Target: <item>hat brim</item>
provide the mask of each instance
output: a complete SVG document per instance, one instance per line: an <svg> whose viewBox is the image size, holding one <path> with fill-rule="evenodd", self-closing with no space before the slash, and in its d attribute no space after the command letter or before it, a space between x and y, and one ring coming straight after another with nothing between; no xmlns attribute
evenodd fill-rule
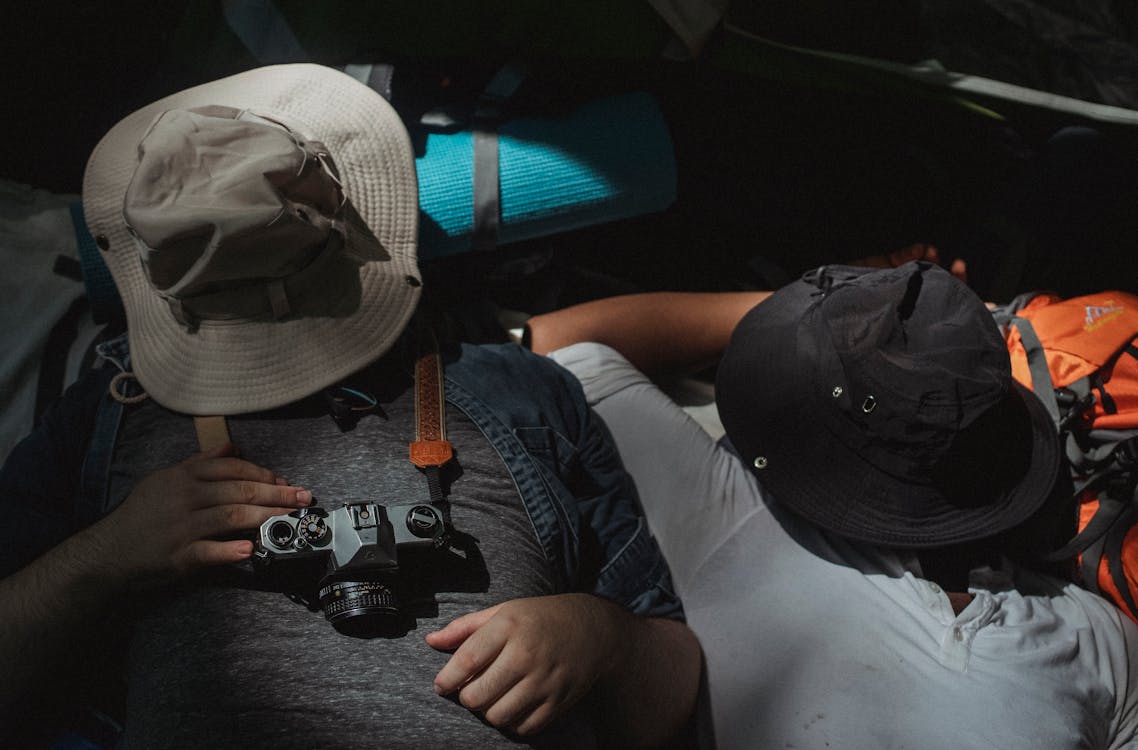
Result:
<svg viewBox="0 0 1138 750"><path fill-rule="evenodd" d="M121 120L97 145L87 165L83 188L84 216L116 282L126 310L133 371L150 396L169 409L195 415L229 415L273 408L307 396L355 371L390 350L415 310L421 286L417 264L418 196L413 151L407 131L389 103L365 85L332 68L307 63L259 68L185 90L150 104ZM192 332L178 322L150 284L122 216L124 196L137 162L137 146L152 121L165 110L220 105L244 109L278 120L306 136L324 143L335 161L346 196L389 256L359 264L359 293L320 316L230 321L202 321Z"/></svg>
<svg viewBox="0 0 1138 750"><path fill-rule="evenodd" d="M964 507L954 502L935 484L918 485L896 478L872 465L828 432L809 426L811 415L805 415L789 433L780 435L778 459L757 474L760 482L779 503L823 528L852 539L892 547L924 548L944 546L986 538L1004 532L1026 521L1046 502L1054 485L1060 465L1060 445L1054 425L1041 402L1031 391L1015 381L1004 398L1022 401L1031 422L1031 451L1029 465L1019 481L1001 496L982 504Z"/></svg>

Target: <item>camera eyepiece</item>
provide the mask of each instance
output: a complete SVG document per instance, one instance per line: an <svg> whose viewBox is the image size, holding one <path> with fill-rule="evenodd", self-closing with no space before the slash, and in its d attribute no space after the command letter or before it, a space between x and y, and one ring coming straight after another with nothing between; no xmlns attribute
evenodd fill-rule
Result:
<svg viewBox="0 0 1138 750"><path fill-rule="evenodd" d="M276 520L269 526L267 536L270 543L280 549L287 549L296 537L296 535L293 524L286 521Z"/></svg>

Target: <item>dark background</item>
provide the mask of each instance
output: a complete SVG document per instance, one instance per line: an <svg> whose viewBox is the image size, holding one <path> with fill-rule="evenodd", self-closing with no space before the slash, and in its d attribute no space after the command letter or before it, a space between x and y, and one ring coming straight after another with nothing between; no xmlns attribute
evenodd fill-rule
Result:
<svg viewBox="0 0 1138 750"><path fill-rule="evenodd" d="M649 90L659 99L673 136L679 173L678 200L665 212L440 261L425 269L434 288L474 307L488 302L534 313L593 297L642 289L713 290L778 286L812 266L880 254L913 242L933 242L944 260L966 259L974 289L998 301L1029 288L1052 288L1068 295L1112 286L1138 291L1134 262L1137 130L997 101L976 101L999 116L954 101L938 90L749 49L738 37L719 32L694 62L666 59L669 30L645 1L563 2L282 2L277 3L312 61L335 65L356 62L394 62L396 97L425 100L472 96L503 63L524 61L530 73L511 105L518 111L551 111L576 101L617 91ZM124 115L166 93L260 65L227 26L220 2L61 2L50 0L9 11L7 111L0 176L58 192L79 192L86 157L101 135ZM1022 17L1024 3L975 0L956 2L797 2L734 2L727 23L781 42L909 63L936 57L948 68L1123 107L1138 101L1135 13L1129 3L1040 1L1036 17ZM1064 127L1088 125L1098 132L1056 139Z"/></svg>

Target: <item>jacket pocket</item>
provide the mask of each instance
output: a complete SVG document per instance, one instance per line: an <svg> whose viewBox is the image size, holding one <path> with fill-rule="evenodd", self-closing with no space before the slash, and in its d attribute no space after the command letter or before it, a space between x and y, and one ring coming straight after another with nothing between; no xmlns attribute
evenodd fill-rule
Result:
<svg viewBox="0 0 1138 750"><path fill-rule="evenodd" d="M577 466L577 453L575 445L567 438L548 426L524 427L514 428L515 435L529 453L556 466L562 475L569 475Z"/></svg>

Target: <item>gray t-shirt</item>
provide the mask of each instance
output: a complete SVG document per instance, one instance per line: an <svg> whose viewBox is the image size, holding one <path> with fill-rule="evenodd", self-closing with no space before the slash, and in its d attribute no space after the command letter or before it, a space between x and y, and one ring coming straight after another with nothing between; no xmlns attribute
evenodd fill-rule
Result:
<svg viewBox="0 0 1138 750"><path fill-rule="evenodd" d="M423 637L461 615L514 598L555 593L552 573L511 477L492 446L466 416L453 407L447 411L447 432L457 454L448 494L456 543L439 557L403 567L399 576L412 587L402 608L414 618L406 635L365 639L340 634L317 612L281 592L282 585L244 565L209 571L180 587L137 599L129 609L130 630L125 748L184 747L345 747L393 748L434 746L497 747L516 743L453 700L435 695L432 680L450 656L429 647ZM243 457L309 490L329 511L347 502L374 501L384 505L429 499L426 479L408 460L408 442L414 437L414 400L409 378L399 377L397 386L378 394L383 414L367 414L351 429L342 433L317 397L277 412L228 419L230 432ZM198 450L192 420L147 401L127 415L112 468L112 496L123 497L138 479L157 469L178 462ZM587 747L595 744L592 727L581 712L575 712L531 742L542 747Z"/></svg>

